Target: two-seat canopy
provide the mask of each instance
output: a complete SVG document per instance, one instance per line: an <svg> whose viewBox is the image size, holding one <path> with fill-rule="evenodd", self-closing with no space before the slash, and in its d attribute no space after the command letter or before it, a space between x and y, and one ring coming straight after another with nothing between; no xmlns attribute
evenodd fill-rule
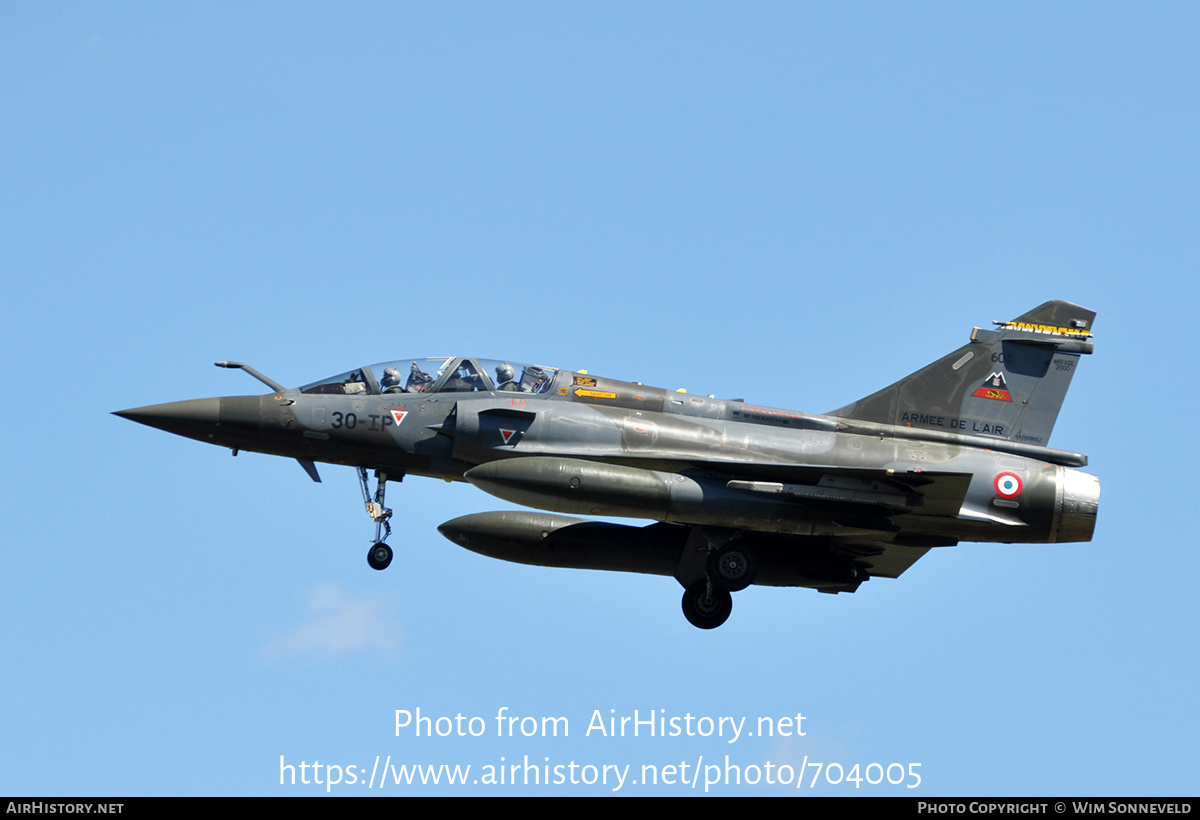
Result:
<svg viewBox="0 0 1200 820"><path fill-rule="evenodd" d="M557 372L556 369L500 360L463 358L434 357L396 360L363 367L303 386L300 391L307 394L352 394L375 395L389 393L485 392L499 391L537 394L547 392Z"/></svg>

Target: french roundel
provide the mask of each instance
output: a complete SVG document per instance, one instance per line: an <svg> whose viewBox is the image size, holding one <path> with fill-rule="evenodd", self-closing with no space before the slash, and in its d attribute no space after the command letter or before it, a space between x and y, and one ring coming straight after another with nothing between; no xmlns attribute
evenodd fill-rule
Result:
<svg viewBox="0 0 1200 820"><path fill-rule="evenodd" d="M1009 472L1005 472L1000 474L995 478L994 487L997 494L1004 499L1011 499L1020 495L1023 485L1020 477L1013 473Z"/></svg>

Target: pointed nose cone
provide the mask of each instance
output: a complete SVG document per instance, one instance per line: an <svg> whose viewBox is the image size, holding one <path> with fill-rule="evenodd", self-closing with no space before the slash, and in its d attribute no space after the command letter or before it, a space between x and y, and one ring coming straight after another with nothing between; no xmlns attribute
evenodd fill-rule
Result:
<svg viewBox="0 0 1200 820"><path fill-rule="evenodd" d="M221 398L205 398L147 406L120 411L113 413L123 418L183 436L203 440L209 440L214 432L220 420Z"/></svg>

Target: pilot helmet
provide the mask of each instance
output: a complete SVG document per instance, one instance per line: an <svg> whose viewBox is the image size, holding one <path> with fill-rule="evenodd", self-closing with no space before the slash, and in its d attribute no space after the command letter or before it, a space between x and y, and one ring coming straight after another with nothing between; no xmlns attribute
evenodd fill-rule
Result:
<svg viewBox="0 0 1200 820"><path fill-rule="evenodd" d="M395 368L388 367L384 371L384 375L381 384L386 387L397 385L400 381L400 372Z"/></svg>
<svg viewBox="0 0 1200 820"><path fill-rule="evenodd" d="M507 363L503 363L496 368L496 373L500 383L511 381L513 380L515 373L513 366Z"/></svg>

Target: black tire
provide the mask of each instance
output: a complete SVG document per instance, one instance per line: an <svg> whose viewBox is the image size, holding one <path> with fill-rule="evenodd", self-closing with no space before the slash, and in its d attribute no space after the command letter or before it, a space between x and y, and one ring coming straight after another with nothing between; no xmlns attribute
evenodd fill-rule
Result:
<svg viewBox="0 0 1200 820"><path fill-rule="evenodd" d="M682 606L685 617L693 625L702 629L711 629L721 626L730 616L732 609L732 597L730 593L713 585L710 592L710 584L705 578L688 585L683 595Z"/></svg>
<svg viewBox="0 0 1200 820"><path fill-rule="evenodd" d="M735 542L710 552L707 561L707 575L715 585L732 593L745 589L753 583L757 572L757 564L753 555L742 543Z"/></svg>
<svg viewBox="0 0 1200 820"><path fill-rule="evenodd" d="M385 542L376 542L371 548L368 553L368 562L371 567L376 570L385 570L390 564L393 557L393 551Z"/></svg>

